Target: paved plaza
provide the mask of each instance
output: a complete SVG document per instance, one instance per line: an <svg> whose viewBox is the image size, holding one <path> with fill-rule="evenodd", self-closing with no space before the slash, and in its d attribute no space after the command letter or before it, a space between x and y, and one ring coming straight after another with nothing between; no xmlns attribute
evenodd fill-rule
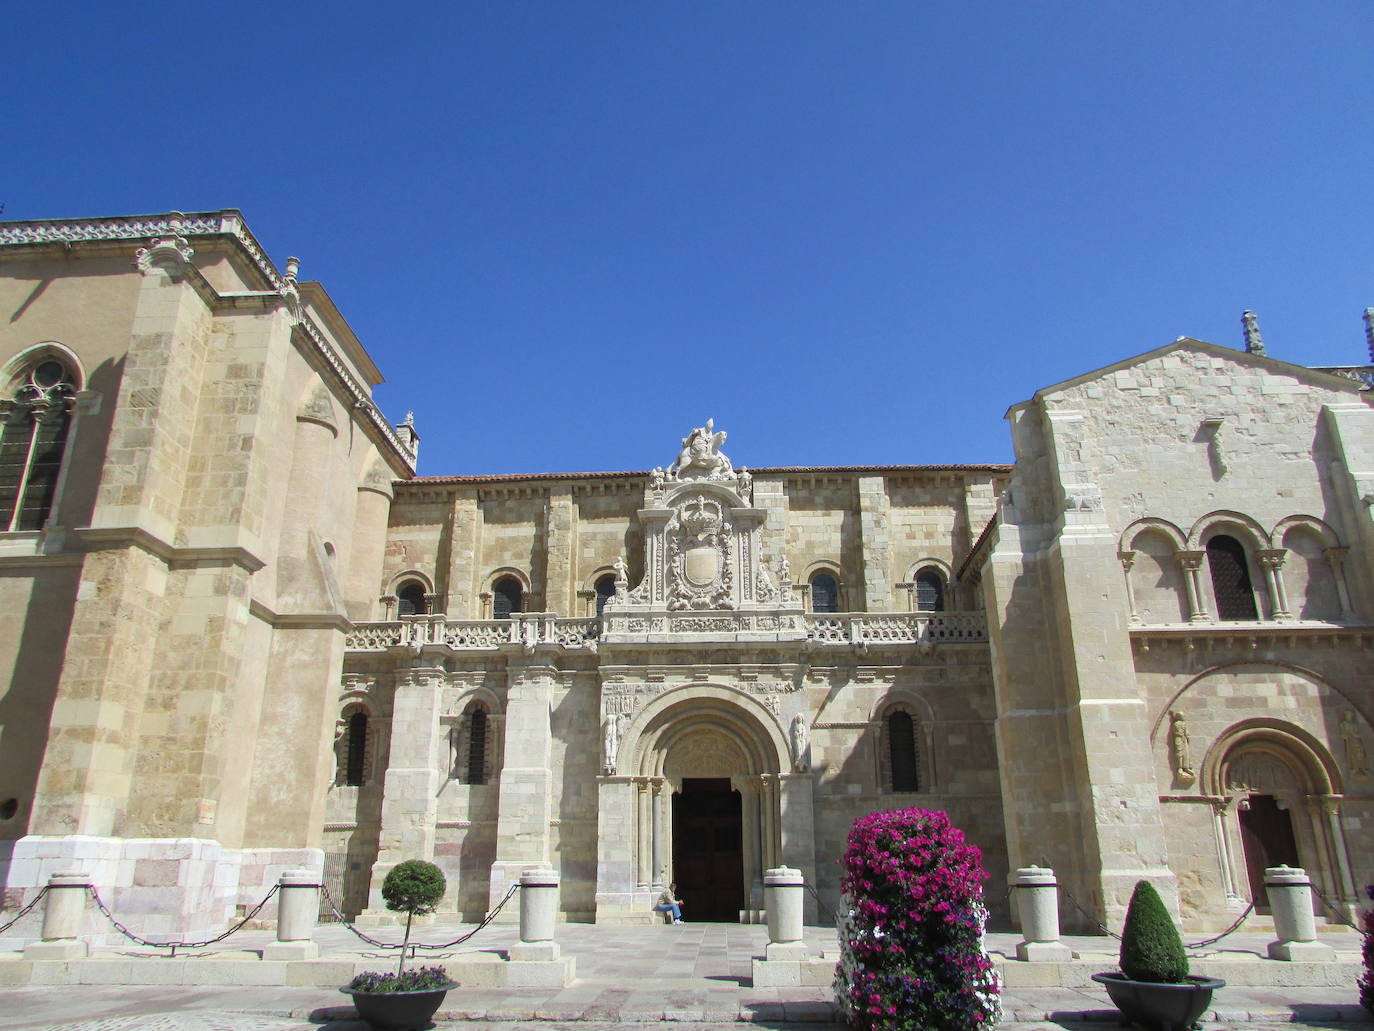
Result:
<svg viewBox="0 0 1374 1031"><path fill-rule="evenodd" d="M752 960L763 954L767 931L758 925L688 923L678 926L626 927L562 924L557 934L565 955L576 957L577 980L567 987L539 989L459 988L450 992L439 1015L439 1027L510 1030L533 1021L543 1031L576 1022L578 1031L666 1021L694 1030L746 1021L769 1027L800 1025L811 1031L833 1026L836 1019L829 987L753 988ZM133 985L81 984L18 987L0 990L0 1029L77 1031L229 1031L363 1031L345 997L328 987L220 986L217 972L240 967L274 938L272 931L243 931L221 945L171 959L142 948L100 947L98 955L129 961ZM1267 935L1239 934L1193 955L1202 964L1226 963L1241 976L1215 997L1207 1028L1242 1028L1278 1022L1290 1027L1371 1028L1370 1016L1359 1007L1355 978L1360 938L1353 933L1323 935L1336 949L1344 985L1285 987L1280 983L1299 967L1261 959ZM1066 970L1063 987L1022 987L1014 975L1004 995L1005 1026L1020 1029L1105 1025L1117 1017L1102 991L1080 974L1115 967L1115 942L1106 938L1069 936L1064 941L1083 957ZM338 924L317 927L323 962L385 967L395 960L358 939ZM506 949L518 939L515 925L492 925L455 950L425 954L416 962L454 962L467 953ZM807 927L806 944L815 955L837 948L832 928ZM418 931L419 941L442 943L471 927L435 923ZM995 956L1013 954L1018 934L989 934L988 944ZM156 984L176 967L193 972L186 985ZM400 941L398 928L372 929L377 938ZM18 954L0 952L0 978ZM1027 967L1013 963L1005 968L1015 975ZM0 949L16 947L0 938Z"/></svg>

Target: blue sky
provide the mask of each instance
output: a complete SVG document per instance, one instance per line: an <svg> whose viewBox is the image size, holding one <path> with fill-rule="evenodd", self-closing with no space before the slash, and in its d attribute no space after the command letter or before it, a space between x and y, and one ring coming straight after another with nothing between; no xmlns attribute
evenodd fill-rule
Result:
<svg viewBox="0 0 1374 1031"><path fill-rule="evenodd" d="M299 255L303 276L323 282L388 377L377 398L394 421L415 410L425 475L646 468L672 461L678 439L709 416L730 433L729 456L747 466L1003 462L1012 457L1003 412L1038 388L1187 335L1239 347L1241 310L1256 309L1270 355L1306 365L1366 362L1360 312L1374 302L1372 17L1368 3L638 3L12 5L6 10L8 103L0 198L12 220L238 207L276 262Z"/></svg>

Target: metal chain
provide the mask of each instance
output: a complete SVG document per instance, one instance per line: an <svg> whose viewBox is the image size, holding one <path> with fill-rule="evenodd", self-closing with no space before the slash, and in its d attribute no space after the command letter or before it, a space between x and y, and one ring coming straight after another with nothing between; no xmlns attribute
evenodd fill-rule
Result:
<svg viewBox="0 0 1374 1031"><path fill-rule="evenodd" d="M120 934L137 944L149 947L171 949L171 957L175 958L177 948L203 948L224 940L241 929L256 916L272 897L277 894L280 888L279 884L274 886L267 894L243 919L220 935L207 940L195 942L156 942L139 937L116 919L100 897L94 885L87 885L87 891L100 912L104 915Z"/></svg>
<svg viewBox="0 0 1374 1031"><path fill-rule="evenodd" d="M1255 910L1255 904L1252 900L1239 917L1227 929L1217 936L1194 943L1188 943L1184 945L1185 949L1195 950L1214 944L1238 930L1240 926Z"/></svg>
<svg viewBox="0 0 1374 1031"><path fill-rule="evenodd" d="M40 890L12 919L0 927L0 935L8 930L33 909L45 896L49 892L49 887L45 885Z"/></svg>
<svg viewBox="0 0 1374 1031"><path fill-rule="evenodd" d="M1061 882L1058 889L1068 900L1072 906L1103 934L1120 941L1122 936L1111 931L1104 925L1097 920L1095 916L1080 904Z"/></svg>
<svg viewBox="0 0 1374 1031"><path fill-rule="evenodd" d="M1319 898L1331 914L1335 916L1338 922L1355 930L1366 937L1369 933L1350 920L1315 884L1310 884L1311 889Z"/></svg>
<svg viewBox="0 0 1374 1031"><path fill-rule="evenodd" d="M375 947L385 949L408 949L413 959L417 950L441 951L450 949L465 942L489 925L520 888L520 884L516 882L511 884L505 895L475 928L450 942L442 944L408 943L384 942L373 938L364 933L348 920L334 902L326 886L319 886L324 898L337 920L362 940Z"/></svg>

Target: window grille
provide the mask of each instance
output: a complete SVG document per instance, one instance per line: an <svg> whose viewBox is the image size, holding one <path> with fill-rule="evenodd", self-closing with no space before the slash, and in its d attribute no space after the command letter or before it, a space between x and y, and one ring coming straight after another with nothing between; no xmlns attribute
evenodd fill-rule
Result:
<svg viewBox="0 0 1374 1031"><path fill-rule="evenodd" d="M493 586L493 617L497 619L509 619L512 613L522 612L523 591L519 581L512 577L504 577Z"/></svg>
<svg viewBox="0 0 1374 1031"><path fill-rule="evenodd" d="M426 610L424 587L420 584L415 582L409 582L397 592L398 604L398 615L403 616L410 616L424 614Z"/></svg>
<svg viewBox="0 0 1374 1031"><path fill-rule="evenodd" d="M365 778L365 765L368 717L364 712L355 712L348 720L348 737L345 784L349 786L363 786Z"/></svg>
<svg viewBox="0 0 1374 1031"><path fill-rule="evenodd" d="M487 715L484 709L475 708L468 713L469 726L468 731L467 784L485 784Z"/></svg>
<svg viewBox="0 0 1374 1031"><path fill-rule="evenodd" d="M931 569L923 569L916 575L915 582L917 610L922 611L945 611L945 582L943 577L938 571Z"/></svg>
<svg viewBox="0 0 1374 1031"><path fill-rule="evenodd" d="M1206 545L1208 561L1219 620L1257 620L1258 616L1244 548L1234 537L1218 535L1211 538Z"/></svg>
<svg viewBox="0 0 1374 1031"><path fill-rule="evenodd" d="M907 712L898 711L892 713L888 719L891 779L891 789L895 792L914 792L919 790L919 755L913 719Z"/></svg>
<svg viewBox="0 0 1374 1031"><path fill-rule="evenodd" d="M828 573L818 573L812 577L810 584L811 604L812 612L823 613L833 613L838 612L838 585L836 579Z"/></svg>

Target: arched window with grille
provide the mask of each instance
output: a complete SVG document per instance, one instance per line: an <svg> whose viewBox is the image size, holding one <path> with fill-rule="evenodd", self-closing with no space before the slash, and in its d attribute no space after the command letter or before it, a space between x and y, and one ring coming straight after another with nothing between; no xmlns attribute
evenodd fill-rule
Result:
<svg viewBox="0 0 1374 1031"><path fill-rule="evenodd" d="M887 716L887 729L890 777L890 789L894 792L915 792L920 790L920 760L917 727L911 715L904 710L895 710Z"/></svg>
<svg viewBox="0 0 1374 1031"><path fill-rule="evenodd" d="M487 743L488 719L486 709L479 704L472 704L466 715L466 740L467 744L466 767L466 784L485 784L487 779Z"/></svg>
<svg viewBox="0 0 1374 1031"><path fill-rule="evenodd" d="M71 419L71 410L77 389L74 374L63 361L43 355L20 372L10 396L0 399L0 532L41 530L52 508Z"/></svg>
<svg viewBox="0 0 1374 1031"><path fill-rule="evenodd" d="M815 573L811 578L810 585L811 608L813 612L822 613L835 613L839 611L839 595L838 582L832 574L823 571Z"/></svg>
<svg viewBox="0 0 1374 1031"><path fill-rule="evenodd" d="M615 575L608 573L599 578L594 585L596 597L596 616L600 618L607 602L615 593Z"/></svg>
<svg viewBox="0 0 1374 1031"><path fill-rule="evenodd" d="M1221 533L1212 537L1206 544L1207 559L1217 608L1217 618L1221 620L1258 620L1258 614L1244 547L1236 538Z"/></svg>
<svg viewBox="0 0 1374 1031"><path fill-rule="evenodd" d="M926 568L919 571L915 578L916 607L918 611L944 611L946 607L946 582L939 570L932 568Z"/></svg>
<svg viewBox="0 0 1374 1031"><path fill-rule="evenodd" d="M401 587L397 592L398 616L409 616L425 614L427 610L424 586L417 581L410 581Z"/></svg>
<svg viewBox="0 0 1374 1031"><path fill-rule="evenodd" d="M349 786L364 786L366 774L366 754L368 730L368 718L365 712L356 711L348 718L346 731L347 737L345 761L345 774L344 783Z"/></svg>
<svg viewBox="0 0 1374 1031"><path fill-rule="evenodd" d="M494 585L492 591L493 618L500 619L509 619L512 613L518 613L522 611L523 599L523 590L520 581L512 576L501 577Z"/></svg>

